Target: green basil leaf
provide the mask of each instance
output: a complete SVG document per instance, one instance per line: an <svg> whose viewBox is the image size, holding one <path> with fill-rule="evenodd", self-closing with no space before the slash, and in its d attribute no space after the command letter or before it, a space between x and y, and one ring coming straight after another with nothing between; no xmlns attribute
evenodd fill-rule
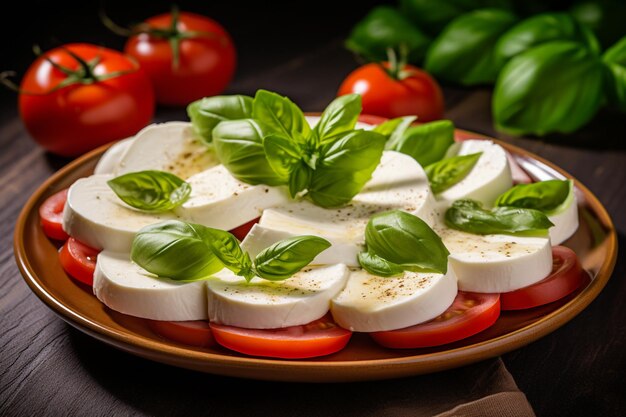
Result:
<svg viewBox="0 0 626 417"><path fill-rule="evenodd" d="M493 83L497 77L499 69L495 55L495 45L502 34L515 24L517 18L510 12L497 9L485 9L474 11L461 16L452 21L432 44L428 51L425 62L425 69L438 78L468 86L472 85Z"/></svg>
<svg viewBox="0 0 626 417"><path fill-rule="evenodd" d="M610 104L621 111L626 112L626 36L605 52L602 58L606 68L606 86L605 91Z"/></svg>
<svg viewBox="0 0 626 417"><path fill-rule="evenodd" d="M386 260L373 253L367 252L362 252L358 254L358 261L361 267L371 274L383 277L388 277L398 275L404 272L404 268L401 266Z"/></svg>
<svg viewBox="0 0 626 417"><path fill-rule="evenodd" d="M300 108L287 98L265 90L258 90L253 101L253 119L262 123L268 128L268 133L275 133L289 138L297 142L303 142L311 134L311 129Z"/></svg>
<svg viewBox="0 0 626 417"><path fill-rule="evenodd" d="M271 167L276 174L284 183L288 183L291 174L301 162L303 153L298 144L286 137L276 134L270 134L264 138L263 146L265 151L266 157Z"/></svg>
<svg viewBox="0 0 626 417"><path fill-rule="evenodd" d="M401 12L406 16L418 27L430 35L435 36L440 33L449 22L458 17L473 10L483 8L494 8L511 9L511 0L439 0L435 1L431 0L400 0L400 6Z"/></svg>
<svg viewBox="0 0 626 417"><path fill-rule="evenodd" d="M371 217L366 227L365 238L368 251L387 261L400 266L405 270L420 272L429 272L446 273L447 269L449 252L438 235L420 218L405 212L396 210L377 214Z"/></svg>
<svg viewBox="0 0 626 417"><path fill-rule="evenodd" d="M237 238L230 233L222 230L205 227L202 232L206 242L216 257L222 262L224 266L232 271L236 274L242 276L249 282L255 275L252 269L252 264L249 254L243 251Z"/></svg>
<svg viewBox="0 0 626 417"><path fill-rule="evenodd" d="M405 116L388 120L376 126L372 131L382 134L386 139L385 149L393 149L402 138L404 133L417 118L417 116Z"/></svg>
<svg viewBox="0 0 626 417"><path fill-rule="evenodd" d="M176 220L175 219L143 227L136 235L133 241L131 252L131 260L151 273L176 280L194 280L208 277L222 269L223 265L214 254L207 242L208 238L205 232L205 227Z"/></svg>
<svg viewBox="0 0 626 417"><path fill-rule="evenodd" d="M573 183L569 180L548 180L539 182L527 184L520 184L513 187L498 197L494 205L535 209L548 214L559 208L568 198L573 191Z"/></svg>
<svg viewBox="0 0 626 417"><path fill-rule="evenodd" d="M394 8L387 6L380 6L371 10L369 14L355 26L346 42L346 47L354 52L367 58L372 61L378 61L387 60L387 48L407 48L409 62L419 63L422 59L431 40Z"/></svg>
<svg viewBox="0 0 626 417"><path fill-rule="evenodd" d="M212 132L215 126L222 121L229 120L245 119L251 117L252 113L252 98L244 95L232 95L228 96L220 96L206 97L199 100L195 101L188 105L187 111L194 129L200 138L207 143L212 142Z"/></svg>
<svg viewBox="0 0 626 417"><path fill-rule="evenodd" d="M482 152L466 155L462 155L444 159L440 161L425 167L425 171L428 177L432 191L437 194L442 192L459 182L469 174L481 156Z"/></svg>
<svg viewBox="0 0 626 417"><path fill-rule="evenodd" d="M553 225L545 214L538 210L513 207L497 207L491 210L484 210L479 202L471 200L459 200L454 202L445 214L445 222L448 227L475 234L508 234L530 236L546 236L549 228Z"/></svg>
<svg viewBox="0 0 626 417"><path fill-rule="evenodd" d="M268 133L269 128L257 121L250 119L220 122L213 131L213 141L216 153L220 161L230 172L235 178L246 183L253 184L280 185L285 183L285 179L275 173L267 159L264 148L263 139Z"/></svg>
<svg viewBox="0 0 626 417"><path fill-rule="evenodd" d="M362 109L361 101L361 95L357 94L349 94L337 98L330 103L323 112L319 121L314 129L315 133L321 144L341 134L353 130L355 126Z"/></svg>
<svg viewBox="0 0 626 417"><path fill-rule="evenodd" d="M336 207L348 203L362 188L371 177L380 160L384 148L385 138L377 132L357 130L349 133L322 148L320 157L316 164L316 168L313 173L308 194L312 201L316 204L323 207Z"/></svg>
<svg viewBox="0 0 626 417"><path fill-rule="evenodd" d="M295 199L300 193L307 191L313 175L313 170L307 165L303 163L299 163L291 173L288 184L289 188L290 196Z"/></svg>
<svg viewBox="0 0 626 417"><path fill-rule="evenodd" d="M293 275L311 262L317 255L331 246L330 242L322 238L315 236L298 236L280 241L261 251L256 257L254 261L254 267L257 274L264 279L276 281L286 279Z"/></svg>
<svg viewBox="0 0 626 417"><path fill-rule="evenodd" d="M121 200L130 206L141 210L153 212L162 212L171 210L181 205L188 199L191 192L191 186L185 181L173 174L164 171L148 170L146 171L134 172L122 175L107 181L109 186Z"/></svg>
<svg viewBox="0 0 626 417"><path fill-rule="evenodd" d="M569 13L544 13L529 18L519 23L505 33L498 41L495 51L496 57L500 66L515 56L531 48L551 41L562 40L579 42L591 50L597 53L600 47L597 41L589 29L580 24Z"/></svg>
<svg viewBox="0 0 626 417"><path fill-rule="evenodd" d="M565 41L554 41L532 48L510 60L501 71L494 92L492 104L494 121L499 130L513 134L530 134L543 135L555 132L570 133L580 128L593 118L603 101L603 66L598 56L577 42Z"/></svg>
<svg viewBox="0 0 626 417"><path fill-rule="evenodd" d="M453 124L450 120L439 120L411 127L406 130L400 139L391 149L411 156L423 166L429 165L442 159L446 154L449 148L454 142L454 132L455 128Z"/></svg>

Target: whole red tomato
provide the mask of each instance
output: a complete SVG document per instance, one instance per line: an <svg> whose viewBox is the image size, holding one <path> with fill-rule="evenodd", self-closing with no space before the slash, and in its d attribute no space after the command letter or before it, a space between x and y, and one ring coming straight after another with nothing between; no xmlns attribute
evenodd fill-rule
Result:
<svg viewBox="0 0 626 417"><path fill-rule="evenodd" d="M64 156L76 156L108 142L133 135L152 120L155 105L152 87L146 74L130 59L119 52L91 44L69 44L44 53L29 67L20 85L19 106L21 117L28 131L39 144L51 152Z"/></svg>
<svg viewBox="0 0 626 417"><path fill-rule="evenodd" d="M175 11L152 17L133 29L138 33L129 38L124 49L126 53L134 57L148 74L154 86L158 103L166 105L186 105L202 97L217 95L224 91L233 76L236 63L236 55L233 43L229 35L222 26L210 18L187 12L179 12Z"/></svg>
<svg viewBox="0 0 626 417"><path fill-rule="evenodd" d="M375 115L387 118L392 118L409 115L417 115L420 122L426 122L443 118L444 108L443 94L437 82L427 73L416 67L406 64L398 71L390 70L389 63L369 63L355 70L344 80L339 89L338 95L357 93L362 95L363 113Z"/></svg>

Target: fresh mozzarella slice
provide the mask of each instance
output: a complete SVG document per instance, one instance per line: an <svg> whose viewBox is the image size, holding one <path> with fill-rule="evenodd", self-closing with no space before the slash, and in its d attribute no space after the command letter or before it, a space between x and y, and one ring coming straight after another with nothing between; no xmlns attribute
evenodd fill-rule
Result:
<svg viewBox="0 0 626 417"><path fill-rule="evenodd" d="M345 289L336 297L332 300L331 311L334 319L340 326L353 331L369 332L393 330L415 325L432 319L443 313L453 302L457 293L457 282L452 268L448 268L447 274L405 272L399 277L381 277L372 275L364 270L356 270L352 272Z"/></svg>
<svg viewBox="0 0 626 417"><path fill-rule="evenodd" d="M129 315L150 319L172 321L203 320L207 319L207 310L206 283L202 281L185 283L164 278L159 278L131 262L127 253L123 254L104 251L98 255L94 277L93 290L96 297L111 309Z"/></svg>
<svg viewBox="0 0 626 417"><path fill-rule="evenodd" d="M558 245L564 242L575 233L579 226L577 198L576 200L575 192L572 191L570 199L566 204L566 206L563 210L556 214L548 216L550 221L555 225L549 229L550 238L552 245Z"/></svg>
<svg viewBox="0 0 626 417"><path fill-rule="evenodd" d="M187 122L169 122L167 123L150 125L138 133L121 159L115 173L117 175L133 172L148 170L159 170L172 173L184 179L218 164L217 158L212 151L197 138L191 124Z"/></svg>
<svg viewBox="0 0 626 417"><path fill-rule="evenodd" d="M275 230L266 228L258 224L255 224L244 239L241 245L243 249L253 257L269 246L281 240L297 236L297 234L286 231ZM330 265L342 263L348 266L359 266L357 255L362 249L357 245L341 242L331 241L332 246L319 254L311 263L311 265Z"/></svg>
<svg viewBox="0 0 626 417"><path fill-rule="evenodd" d="M290 199L284 187L273 187L262 185L252 185L241 182L234 178L222 164L195 175L187 179L192 191L189 199L182 205L175 210L178 215L190 221L225 230L230 230L257 218L261 216L264 209L289 203Z"/></svg>
<svg viewBox="0 0 626 417"><path fill-rule="evenodd" d="M449 262L457 277L459 289L464 291L490 293L509 292L536 283L549 275L552 269L552 256L550 239L541 237L523 237L504 235L476 235L440 226L435 228L450 253Z"/></svg>
<svg viewBox="0 0 626 417"><path fill-rule="evenodd" d="M131 137L119 141L111 146L102 156L99 160L94 170L94 174L98 175L103 174L111 174L115 172L124 154L131 144L133 137Z"/></svg>
<svg viewBox="0 0 626 417"><path fill-rule="evenodd" d="M355 129L371 130L376 126L374 125L373 125L361 122L356 122ZM319 122L320 118L319 116L305 116L306 119L310 126L313 127Z"/></svg>
<svg viewBox="0 0 626 417"><path fill-rule="evenodd" d="M63 228L66 232L80 241L96 249L103 249L118 252L130 252L135 233L144 226L177 217L170 213L150 214L133 209L124 203L111 189L106 182L114 177L110 175L95 175L77 180L69 189L63 217Z"/></svg>
<svg viewBox="0 0 626 417"><path fill-rule="evenodd" d="M262 329L280 328L305 324L318 319L328 312L330 300L338 294L344 286L349 274L348 268L342 264L325 267L307 267L286 280L277 282L253 278L249 284L241 277L235 275L227 269L217 274L215 279L207 281L209 321L245 328Z"/></svg>
<svg viewBox="0 0 626 417"><path fill-rule="evenodd" d="M291 232L295 234L306 234L317 235L333 241L362 245L364 241L364 229L370 217L377 213L396 209L408 212L421 218L430 225L434 224L435 214L435 202L426 175L420 165L410 156L393 151L385 151L378 166L374 172L371 179L346 207L335 209L326 209L315 205L307 201L300 201L281 207L265 210L259 224L269 229Z"/></svg>
<svg viewBox="0 0 626 417"><path fill-rule="evenodd" d="M465 140L452 147L450 151L457 155L465 155L482 152L482 154L474 167L466 177L456 184L439 194L438 199L450 203L460 199L471 199L479 201L490 208L498 196L512 187L512 176L506 153L502 147L488 140Z"/></svg>

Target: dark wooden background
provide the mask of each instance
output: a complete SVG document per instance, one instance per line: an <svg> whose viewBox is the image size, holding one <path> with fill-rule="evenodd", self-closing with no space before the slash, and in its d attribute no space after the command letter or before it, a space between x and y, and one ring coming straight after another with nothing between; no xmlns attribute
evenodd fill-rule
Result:
<svg viewBox="0 0 626 417"><path fill-rule="evenodd" d="M150 362L114 350L69 327L32 294L19 275L12 253L12 236L15 220L26 199L45 178L69 161L42 152L27 135L17 115L14 94L0 90L0 415L75 415L90 410L87 415L189 415L266 414L287 415L280 411L281 396L295 396L303 405L297 415L395 415L392 401L389 408L359 407L359 397L394 398L407 386L406 380L370 383L314 386L255 382L201 375ZM233 33L239 52L239 69L228 92L253 94L257 88L268 88L289 96L306 111L320 111L334 96L339 83L356 65L354 58L341 45L346 32L373 2L359 2L358 8L337 10L335 2L323 1L311 5L307 13L295 1L291 6L255 4L247 5L182 3L183 9L203 11L220 21ZM626 259L619 257L613 277L600 296L574 320L545 338L504 356L503 361L539 415L618 416L626 414ZM575 135L544 140L505 137L492 130L489 88L463 89L445 86L447 115L458 127L498 137L548 158L577 177L599 197L615 221L620 245L626 244L626 149L625 116L604 111L586 128ZM0 19L0 69L14 69L23 72L31 60L30 47L35 42L47 48L59 42L86 41L120 48L124 41L106 32L97 21L97 4L75 3L58 10L52 2L23 3L15 14L4 13ZM170 4L161 1L129 6L119 2L106 3L112 17L127 22L166 10ZM157 120L187 119L181 109L158 109ZM456 374L446 373L416 378L423 384L444 384ZM209 393L216 390L225 394L217 398ZM10 25L16 21L23 26L17 30ZM400 395L396 406L403 406ZM178 399L172 396L187 393Z"/></svg>

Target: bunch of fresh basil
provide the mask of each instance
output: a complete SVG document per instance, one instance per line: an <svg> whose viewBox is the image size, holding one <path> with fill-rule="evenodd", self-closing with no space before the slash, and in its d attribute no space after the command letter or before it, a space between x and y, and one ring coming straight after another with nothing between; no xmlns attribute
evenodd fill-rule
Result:
<svg viewBox="0 0 626 417"><path fill-rule="evenodd" d="M420 218L402 211L396 210L377 214L370 218L365 231L366 251L360 253L358 259L361 266L372 274L386 277L400 274L404 271L446 273L449 252L438 235Z"/></svg>
<svg viewBox="0 0 626 417"><path fill-rule="evenodd" d="M385 47L397 48L401 45L416 45L398 34L391 36L380 34L400 32L408 20L420 31L434 38L423 54L424 43L411 47L410 62L424 65L425 69L440 79L468 86L495 83L492 105L493 118L497 129L507 133L544 135L551 133L570 133L580 128L590 121L605 102L622 111L626 111L626 37L602 54L600 45L591 28L600 33L604 27L577 6L570 12L549 12L539 14L520 20L520 8L506 0L441 0L436 2L421 0L401 0L399 12L387 7L384 14L373 12L356 26L347 42L347 47L366 57L384 58L381 54ZM624 34L626 30L622 24L619 30ZM396 23L404 16L403 25ZM371 24L374 15L376 24Z"/></svg>
<svg viewBox="0 0 626 417"><path fill-rule="evenodd" d="M265 90L259 90L254 98L239 96L232 97L224 96L205 99L191 104L188 110L193 124L206 141L210 140L220 161L237 179L251 184L286 185L292 197L306 196L317 205L324 207L336 207L347 203L361 190L380 161L386 138L377 132L354 129L361 110L361 97L355 94L339 97L329 104L315 128L310 127L300 108L287 98Z"/></svg>
<svg viewBox="0 0 626 417"><path fill-rule="evenodd" d="M144 227L138 232L133 241L131 252L132 261L155 275L176 280L189 281L204 279L221 270L225 267L249 281L255 276L274 281L287 279L307 265L320 253L331 246L329 242L317 236L297 236L277 242L261 252L252 260L247 252L243 251L237 239L230 232L175 220L171 220Z"/></svg>

